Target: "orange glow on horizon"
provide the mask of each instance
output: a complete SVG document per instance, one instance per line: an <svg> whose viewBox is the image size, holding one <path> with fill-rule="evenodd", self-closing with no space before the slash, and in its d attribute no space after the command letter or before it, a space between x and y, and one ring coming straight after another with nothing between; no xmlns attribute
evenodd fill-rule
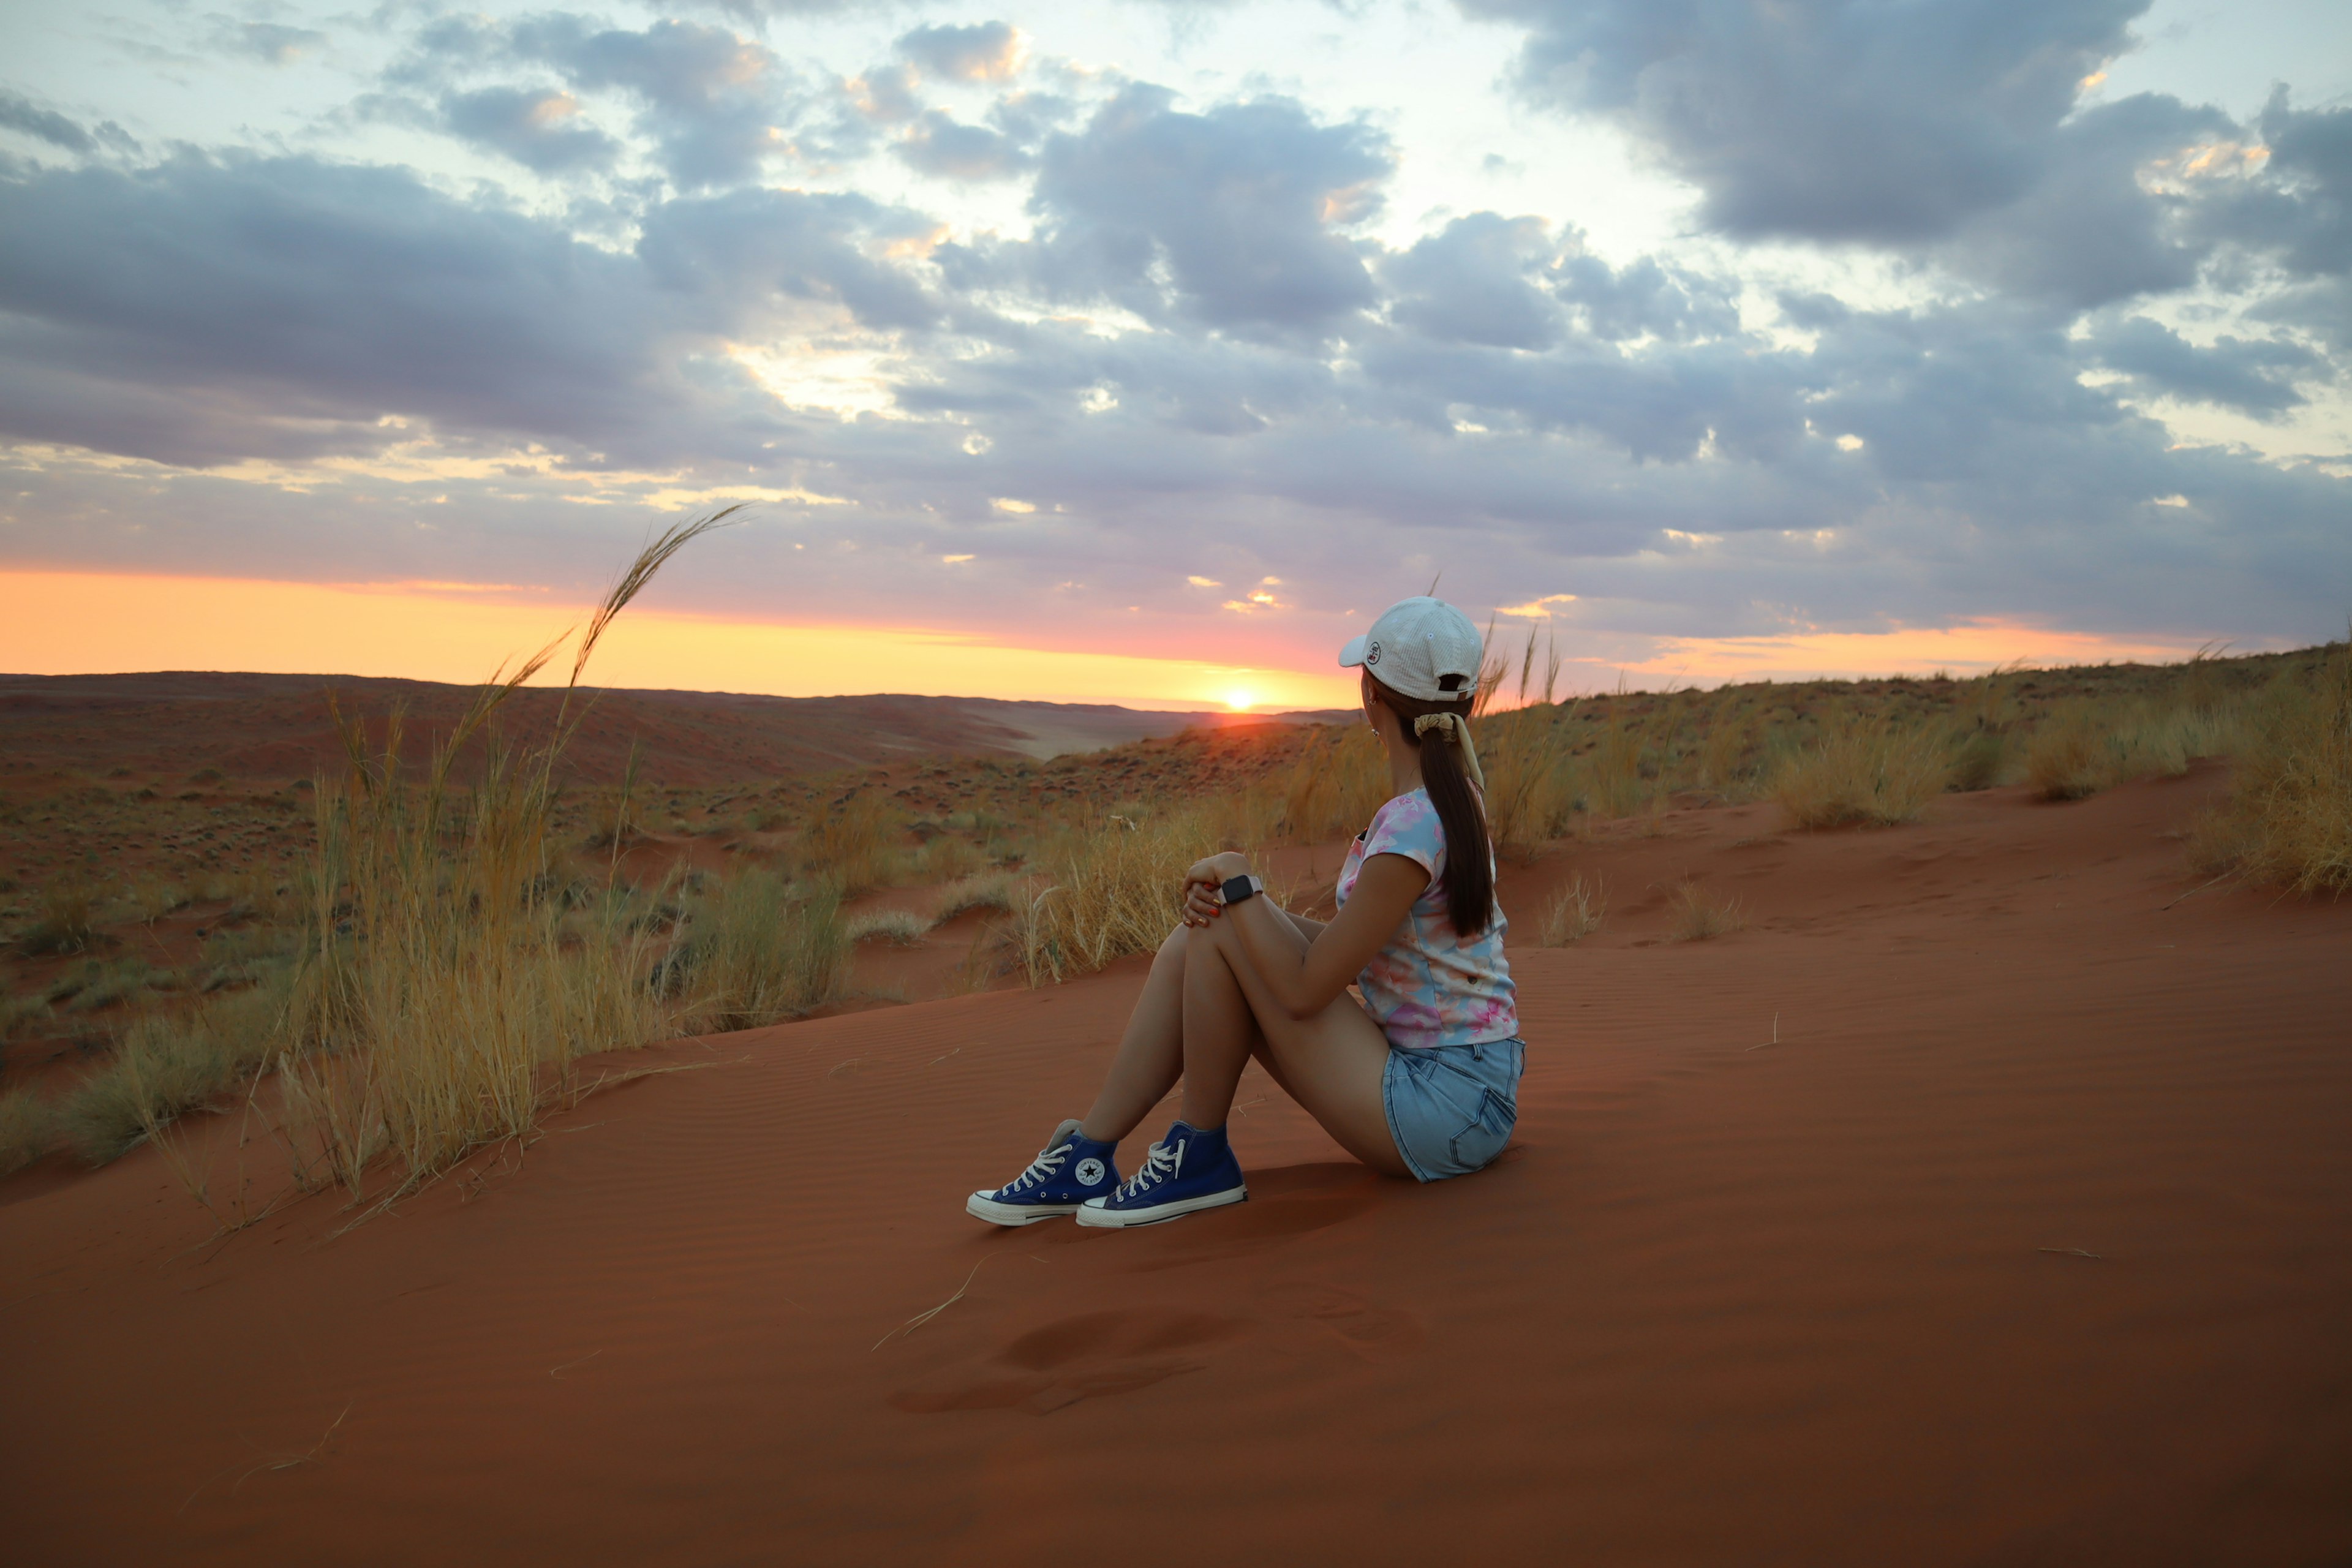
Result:
<svg viewBox="0 0 2352 1568"><path fill-rule="evenodd" d="M586 621L586 607L499 598L499 590L436 584L331 584L104 574L0 572L0 669L28 675L202 669L405 678L469 685ZM672 614L639 605L619 616L600 644L587 678L599 686L807 696L907 692L1200 710L1228 706L1241 679L1255 700L1279 710L1329 708L1348 700L1350 683L1335 676L1105 652L1024 648L938 629L866 626L787 626Z"/></svg>
<svg viewBox="0 0 2352 1568"><path fill-rule="evenodd" d="M199 669L406 678L468 684L585 620L585 611L531 588L433 583L331 584L86 573L0 571L0 671L56 674ZM1355 707L1355 675L1305 658L1305 668L1241 668L1108 651L1024 648L941 629L875 626L788 626L682 615L638 606L614 623L589 673L595 685L805 696L902 692L1241 712ZM1646 658L1620 659L1566 648L1560 691L1612 689L1621 678L1639 688L1948 672L1964 677L2015 661L2042 667L2116 660L2175 661L2196 652L2195 642L2119 638L1989 621L1880 633L1790 633L1764 637L1658 639Z"/></svg>

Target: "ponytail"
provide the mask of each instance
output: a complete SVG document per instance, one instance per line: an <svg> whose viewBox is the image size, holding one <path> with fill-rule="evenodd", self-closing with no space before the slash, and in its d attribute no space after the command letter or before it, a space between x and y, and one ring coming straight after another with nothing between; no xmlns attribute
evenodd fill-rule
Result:
<svg viewBox="0 0 2352 1568"><path fill-rule="evenodd" d="M1383 704L1398 716L1406 741L1419 752L1423 783L1444 832L1447 850L1442 879L1451 924L1463 939L1475 938L1487 929L1494 916L1494 874L1489 837L1481 798L1482 778L1466 722L1475 692L1439 701L1423 701L1400 694L1366 672L1364 679Z"/></svg>

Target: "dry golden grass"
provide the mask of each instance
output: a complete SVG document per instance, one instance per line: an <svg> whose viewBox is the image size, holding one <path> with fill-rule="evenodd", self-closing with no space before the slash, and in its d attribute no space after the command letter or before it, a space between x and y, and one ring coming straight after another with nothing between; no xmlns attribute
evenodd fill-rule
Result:
<svg viewBox="0 0 2352 1568"><path fill-rule="evenodd" d="M1858 824L1889 826L1916 819L1946 785L1950 774L1949 748L1938 725L1905 728L1881 723L1842 722L1785 759L1773 781L1773 795L1794 824L1811 829Z"/></svg>
<svg viewBox="0 0 2352 1568"><path fill-rule="evenodd" d="M1139 821L1087 827L1070 835L1045 864L1046 884L1018 904L1009 923L1014 962L1033 987L1096 971L1119 957L1155 950L1181 920L1181 876L1196 860L1222 849L1245 847L1251 840L1234 834L1228 820L1235 812L1203 802Z"/></svg>
<svg viewBox="0 0 2352 1568"><path fill-rule="evenodd" d="M808 875L833 880L845 894L889 883L901 858L904 824L888 800L877 793L858 793L819 810L803 828L798 847L800 861Z"/></svg>
<svg viewBox="0 0 2352 1568"><path fill-rule="evenodd" d="M2242 705L2231 698L2193 704L2141 699L2101 704L2081 700L2060 707L2042 721L2024 748L2024 776L2038 795L2053 802L2080 799L2132 780L2155 776L2178 776L2200 757L2223 754L2236 748L2241 737Z"/></svg>
<svg viewBox="0 0 2352 1568"><path fill-rule="evenodd" d="M1478 721L1475 736L1486 784L1485 800L1490 833L1498 855L1530 860L1542 845L1559 837L1575 814L1579 773L1571 761L1571 711L1547 704L1488 715Z"/></svg>
<svg viewBox="0 0 2352 1568"><path fill-rule="evenodd" d="M1678 884L1670 897L1670 939L1676 942L1706 941L1742 929L1746 922L1737 900L1714 898L1696 880L1687 879Z"/></svg>
<svg viewBox="0 0 2352 1568"><path fill-rule="evenodd" d="M213 1102L257 1071L268 1058L283 1021L284 993L258 989L215 998L187 1017L154 1015L134 1019L110 1060L63 1100L58 1110L58 1125L66 1143L91 1165L112 1161L180 1115Z"/></svg>
<svg viewBox="0 0 2352 1568"><path fill-rule="evenodd" d="M530 1131L547 1104L569 1092L567 1064L581 1055L642 1045L673 1030L676 1023L646 986L650 938L609 899L588 932L568 925L550 853L554 763L581 721L570 700L603 631L677 550L725 520L730 510L666 531L629 567L593 614L576 650L566 698L550 738L537 750L511 756L498 744L492 723L501 704L551 657L560 640L483 688L472 707L436 745L421 777L404 764L396 712L377 749L357 722L343 722L349 783L318 790L316 857L308 879L308 958L296 978L279 1059L289 1139L359 1198L381 1156L394 1162L385 1203L445 1173L475 1146ZM487 748L479 784L461 793L451 779L459 756L478 738Z"/></svg>
<svg viewBox="0 0 2352 1568"><path fill-rule="evenodd" d="M1545 910L1540 933L1543 945L1554 947L1571 944L1600 930L1606 911L1607 895L1605 883L1596 878L1590 885L1580 872L1556 895Z"/></svg>
<svg viewBox="0 0 2352 1568"><path fill-rule="evenodd" d="M2195 847L2202 862L2213 869L2238 868L2252 879L2307 894L2352 890L2352 642L2332 651L2307 680L2281 680L2265 692L2246 726L2246 741L2239 752L2230 800L2200 831Z"/></svg>
<svg viewBox="0 0 2352 1568"><path fill-rule="evenodd" d="M2114 732L2091 703L2076 702L2051 715L2034 732L2024 752L2024 771L2027 783L2042 799L2062 801L2084 798L2117 782L2120 773Z"/></svg>
<svg viewBox="0 0 2352 1568"><path fill-rule="evenodd" d="M1295 842L1316 843L1349 837L1366 825L1388 797L1390 781L1384 754L1375 733L1365 724L1320 727L1309 732L1281 786L1283 828Z"/></svg>
<svg viewBox="0 0 2352 1568"><path fill-rule="evenodd" d="M17 1089L0 1095L0 1176L7 1175L39 1158L54 1146L58 1139L55 1111L49 1101L29 1089Z"/></svg>
<svg viewBox="0 0 2352 1568"><path fill-rule="evenodd" d="M1648 725L1634 716L1629 705L1613 705L1590 759L1588 779L1588 797L1591 809L1600 816L1614 818L1635 816L1649 805L1658 793L1642 769Z"/></svg>

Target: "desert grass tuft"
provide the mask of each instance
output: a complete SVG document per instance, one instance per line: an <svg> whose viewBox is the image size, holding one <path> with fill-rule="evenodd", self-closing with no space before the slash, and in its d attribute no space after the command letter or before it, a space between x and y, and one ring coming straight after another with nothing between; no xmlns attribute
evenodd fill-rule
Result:
<svg viewBox="0 0 2352 1568"><path fill-rule="evenodd" d="M1671 939L1677 942L1706 941L1742 929L1747 922L1737 900L1714 898L1696 880L1686 879L1676 886L1669 900Z"/></svg>
<svg viewBox="0 0 2352 1568"><path fill-rule="evenodd" d="M11 1173L39 1158L56 1145L58 1134L55 1110L51 1102L30 1089L16 1089L0 1095L0 1177Z"/></svg>
<svg viewBox="0 0 2352 1568"><path fill-rule="evenodd" d="M890 803L879 794L860 793L822 808L803 828L797 848L801 864L810 876L833 880L845 894L888 884L900 858L903 825Z"/></svg>
<svg viewBox="0 0 2352 1568"><path fill-rule="evenodd" d="M2239 754L2229 800L2200 829L2191 848L2209 868L2240 870L2252 879L2307 894L2352 890L2352 642L2333 650L2307 680L2281 680L2264 693L2245 729L2247 739Z"/></svg>
<svg viewBox="0 0 2352 1568"><path fill-rule="evenodd" d="M283 996L248 991L218 997L186 1018L153 1014L133 1021L110 1059L64 1100L57 1116L65 1141L85 1162L96 1165L110 1162L180 1115L216 1100L262 1066L273 1047Z"/></svg>
<svg viewBox="0 0 2352 1568"><path fill-rule="evenodd" d="M1541 927L1541 940L1545 946L1555 947L1571 944L1598 931L1605 916L1607 898L1605 883L1597 878L1589 885L1580 872L1556 895L1546 909Z"/></svg>
<svg viewBox="0 0 2352 1568"><path fill-rule="evenodd" d="M808 1012L839 996L849 977L853 935L840 913L840 894L827 883L802 889L770 869L753 867L709 888L698 901L689 922L690 936L682 954L696 1024L708 1031L760 1027Z"/></svg>
<svg viewBox="0 0 2352 1568"><path fill-rule="evenodd" d="M1003 874L973 876L950 884L942 889L931 921L934 927L944 925L967 913L982 910L1009 914L1015 906L1010 879Z"/></svg>
<svg viewBox="0 0 2352 1568"><path fill-rule="evenodd" d="M1916 819L1946 785L1951 771L1949 749L1940 732L1929 726L1899 726L1884 721L1875 723L1841 722L1784 760L1773 782L1773 795L1794 824L1808 829L1853 825L1890 826Z"/></svg>
<svg viewBox="0 0 2352 1568"><path fill-rule="evenodd" d="M872 911L851 918L845 926L845 938L850 944L881 937L898 945L912 945L921 942L929 927L922 918L908 910L887 910Z"/></svg>
<svg viewBox="0 0 2352 1568"><path fill-rule="evenodd" d="M96 893L88 884L68 877L50 881L41 895L38 916L35 924L17 938L18 950L29 957L85 952L95 940Z"/></svg>

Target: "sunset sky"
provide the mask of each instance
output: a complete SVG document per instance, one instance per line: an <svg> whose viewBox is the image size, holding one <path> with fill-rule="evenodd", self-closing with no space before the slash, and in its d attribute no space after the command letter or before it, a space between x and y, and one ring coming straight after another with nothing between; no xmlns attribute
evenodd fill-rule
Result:
<svg viewBox="0 0 2352 1568"><path fill-rule="evenodd" d="M1569 687L1951 668L2295 646L2344 635L2352 574L2352 5L2105 0L1506 0L869 5L782 0L595 9L122 4L0 7L0 671L220 668L473 679L565 628L653 529L738 500L757 504L677 560L599 656L603 683L807 694L894 690L1190 707L1347 703L1331 652L1391 599L1429 589L1560 651Z"/></svg>

